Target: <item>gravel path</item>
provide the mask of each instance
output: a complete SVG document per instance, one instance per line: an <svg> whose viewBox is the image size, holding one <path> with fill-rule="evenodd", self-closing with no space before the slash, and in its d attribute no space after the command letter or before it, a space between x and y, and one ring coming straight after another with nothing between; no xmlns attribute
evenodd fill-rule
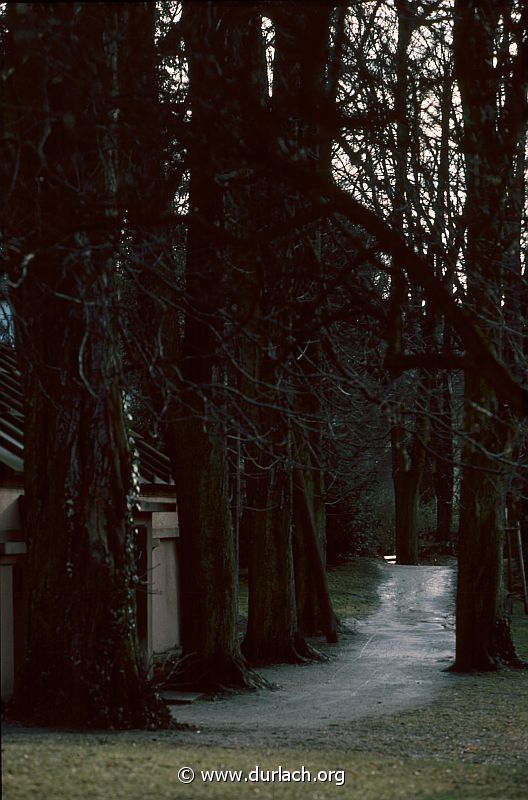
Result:
<svg viewBox="0 0 528 800"><path fill-rule="evenodd" d="M197 727L204 742L237 746L268 743L272 745L319 744L344 723L393 714L428 705L457 679L445 670L454 657L454 604L455 574L452 567L427 566L407 567L390 565L383 569L384 577L379 588L381 602L378 612L356 625L356 632L346 636L338 646L324 648L331 660L298 666L282 665L259 670L267 679L280 687L274 691L264 690L253 693L236 693L214 700L200 700L191 705L174 707L174 715L177 720Z"/></svg>

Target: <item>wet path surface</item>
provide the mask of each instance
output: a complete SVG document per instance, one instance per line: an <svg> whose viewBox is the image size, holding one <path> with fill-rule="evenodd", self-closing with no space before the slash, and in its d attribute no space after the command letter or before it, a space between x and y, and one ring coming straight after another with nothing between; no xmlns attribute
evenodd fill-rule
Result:
<svg viewBox="0 0 528 800"><path fill-rule="evenodd" d="M178 721L204 727L228 730L233 734L268 729L278 732L282 729L310 730L324 728L344 721L394 713L434 702L434 697L451 683L453 677L444 671L454 658L454 611L455 573L451 567L420 566L416 567L386 566L383 571L385 576L379 588L381 605L376 613L358 625L357 631L338 646L324 648L332 656L330 661L299 666L284 665L259 670L269 681L280 686L277 690L235 694L215 701L202 700L188 706L175 706L174 715Z"/></svg>

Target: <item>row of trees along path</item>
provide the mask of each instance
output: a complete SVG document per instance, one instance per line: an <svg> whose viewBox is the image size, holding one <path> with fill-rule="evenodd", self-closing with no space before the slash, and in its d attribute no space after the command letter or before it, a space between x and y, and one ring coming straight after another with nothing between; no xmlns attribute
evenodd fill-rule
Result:
<svg viewBox="0 0 528 800"><path fill-rule="evenodd" d="M316 657L305 637L322 631L333 642L338 633L325 576L326 493L357 485L353 464L366 446L367 430L377 430L380 459L391 442L398 562L417 562L417 513L427 471L433 471L440 537L450 535L454 460L458 452L461 481L456 670L495 669L501 660L517 664L503 607L501 547L506 491L522 506L526 409L524 267L520 243L525 194L527 9L520 1L393 4L269 3L259 3L8 4L2 13L4 157L2 166L4 258L26 404L25 475L29 545L28 659L14 703L21 715L37 722L116 727L166 724L167 713L139 659L135 627L133 542L129 515L133 494L124 395L138 424L161 437L174 465L181 533L183 659L173 678L177 684L205 688L258 686L257 665ZM241 649L237 627L237 571L240 546L247 561L250 579L248 625ZM463 425L457 439L450 372L463 390Z"/></svg>

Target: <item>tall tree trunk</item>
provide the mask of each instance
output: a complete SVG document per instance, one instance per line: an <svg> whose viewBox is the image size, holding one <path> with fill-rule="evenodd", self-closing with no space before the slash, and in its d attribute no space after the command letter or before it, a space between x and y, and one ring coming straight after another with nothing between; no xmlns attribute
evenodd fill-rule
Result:
<svg viewBox="0 0 528 800"><path fill-rule="evenodd" d="M321 476L321 472L316 469L313 475L307 475L308 470L296 468L293 475L294 487L293 495L295 528L294 533L295 577L298 626L303 635L316 635L323 632L328 642L337 643L337 621L332 605L327 583L325 565L321 550L321 520L317 519L316 513L318 506L316 482ZM308 480L312 485L306 485Z"/></svg>
<svg viewBox="0 0 528 800"><path fill-rule="evenodd" d="M435 459L434 488L436 499L436 531L435 536L437 544L444 550L450 548L454 489L454 458L452 412L452 403L450 381L447 372L442 372L436 377L432 403L432 430L431 445Z"/></svg>
<svg viewBox="0 0 528 800"><path fill-rule="evenodd" d="M239 120L240 66L237 62L238 48L233 45L241 33L241 23L247 23L244 10L217 3L185 3L182 21L189 67L189 92L192 115L189 151L190 183L189 202L194 214L188 226L186 277L187 310L182 351L180 394L172 410L175 420L169 433L176 483L181 537L182 593L182 635L183 659L173 679L176 684L206 688L253 686L257 679L247 669L240 651L237 623L237 574L236 551L230 512L226 445L223 421L218 414L222 401L212 386L219 378L222 365L219 354L223 333L222 313L228 292L224 257L227 253L209 231L227 227L227 186L222 177L240 154L239 147L234 151L232 126Z"/></svg>
<svg viewBox="0 0 528 800"><path fill-rule="evenodd" d="M276 385L278 379L276 362L262 347L261 342L268 340L267 320L263 318L257 271L260 265L257 261L256 268L246 271L245 308L255 310L255 323L244 331L239 350L243 372L241 390L245 400L246 419L251 437L245 448L245 507L241 524L241 533L247 543L248 561L248 623L241 650L251 663L299 662L308 654L308 648L298 633L292 547L292 481L290 467L290 444L289 421L285 415L284 399ZM257 331L257 343L253 340Z"/></svg>
<svg viewBox="0 0 528 800"><path fill-rule="evenodd" d="M453 402L451 394L451 378L447 371L442 371L435 377L431 400L431 449L434 454L434 491L436 499L436 531L435 536L437 544L443 551L451 548L451 533L454 491L454 461ZM451 253L450 263L446 263L441 237L447 226L446 204L449 188L451 148L450 143L452 116L452 99L453 87L452 66L449 61L445 66L440 88L440 102L441 124L436 192L434 200L434 235L437 239L431 243L428 249L428 256L439 279L452 280L453 265L457 263L458 253ZM434 346L438 347L449 359L452 345L452 336L444 318L438 321L434 335Z"/></svg>
<svg viewBox="0 0 528 800"><path fill-rule="evenodd" d="M503 236L503 217L513 161L525 121L518 113L525 105L525 78L522 71L521 50L522 27L517 33L517 54L513 58L508 86L501 86L502 77L493 64L501 14L505 25L511 23L512 4L466 3L458 0L455 4L454 47L455 69L463 107L467 198L467 240L466 263L468 300L473 312L479 314L479 328L499 353L501 348L501 312L504 284L505 244ZM505 492L510 476L507 464L512 454L512 429L505 409L500 407L494 391L476 374L466 374L464 403L466 440L463 450L463 463L459 541L456 653L455 669L463 671L496 669L501 658L516 662L502 603L502 559ZM503 88L505 99L503 108L499 110ZM525 24L528 18L526 8L522 13Z"/></svg>
<svg viewBox="0 0 528 800"><path fill-rule="evenodd" d="M418 564L418 543L417 516L424 454L416 433L407 431L403 421L397 420L391 427L392 466L395 512L395 542L396 560L398 564ZM398 16L398 36L396 56L396 79L395 102L396 125L395 180L393 215L394 226L403 233L408 199L407 192L407 173L410 138L407 102L408 88L408 49L415 24L411 7L407 0L399 0L396 4ZM408 288L399 264L394 263L391 284L391 329L389 333L389 349L391 357L401 352L405 307L408 303Z"/></svg>
<svg viewBox="0 0 528 800"><path fill-rule="evenodd" d="M165 421L168 396L179 366L180 342L180 310L178 289L182 282L184 229L172 222L174 197L182 168L176 156L170 162L167 157L168 141L176 152L175 132L168 129L169 121L165 103L161 102L161 89L158 76L160 55L156 45L157 8L155 3L137 2L123 5L121 12L123 23L123 43L118 65L120 84L125 87L120 99L118 177L118 197L126 216L123 225L127 234L120 254L124 349L128 383L135 407L145 418ZM141 420L134 414L134 427L140 430Z"/></svg>
<svg viewBox="0 0 528 800"><path fill-rule="evenodd" d="M319 345L307 345L300 359L302 372L295 400L296 420L293 426L294 456L297 465L293 473L293 508L294 534L293 538L297 613L299 630L306 636L324 634L329 642L337 642L337 621L333 610L326 577L326 516L324 471L320 463L323 454L322 437L322 410L315 383L319 375L312 376L310 366L301 363L306 360L312 363L312 351L316 350L315 367L320 367L322 358Z"/></svg>
<svg viewBox="0 0 528 800"><path fill-rule="evenodd" d="M467 435L476 437L477 442L467 441L462 452L463 470L460 503L460 527L459 531L456 653L455 668L460 671L496 669L499 652L496 639L497 620L502 615L501 600L502 576L503 520L507 474L488 453L501 453L505 447L506 426L497 423L499 407L494 392L478 376L467 374L465 385L465 416L464 429ZM489 423L490 417L495 420L492 427Z"/></svg>
<svg viewBox="0 0 528 800"><path fill-rule="evenodd" d="M395 537L396 563L403 565L414 565L418 563L419 554L417 525L421 483L426 462L426 451L424 444L428 438L429 422L423 411L416 411L415 429L409 435L403 428L393 427L391 439L393 451L393 476L395 496ZM424 384L428 391L429 381Z"/></svg>
<svg viewBox="0 0 528 800"><path fill-rule="evenodd" d="M292 494L290 414L295 392L285 386L292 359L284 338L292 326L290 310L283 311L283 296L295 278L298 265L293 256L294 248L291 242L275 243L262 253L253 270L260 271L260 279L245 267L247 292L244 306L253 308L257 320L247 334L248 343L241 345L246 373L250 378L243 381L243 393L249 400L247 414L258 443L248 445L246 463L246 506L242 529L246 532L249 546L249 595L248 626L242 649L251 661L295 661L313 654L299 633L297 607L299 579L301 568L305 587L303 597L319 594L325 582L310 583L307 570L315 566L324 575L319 549L310 550L311 557L296 559L294 583L292 537L292 512L299 489ZM310 113L320 112L311 91L313 82L321 83L324 60L308 46L308 37L324 43L327 30L324 26L311 27L306 24L311 12L292 3L290 8L272 8L276 33L272 107L277 114L270 132L284 136L293 145L301 146L301 132L310 114L301 104L307 101ZM298 194L293 187L272 177L263 183L265 197L261 199L258 217L262 218L262 205L270 210L267 222L282 222L291 218L293 222L300 205ZM306 545L304 539L298 541L297 553L304 555ZM315 64L321 66L321 75L311 75ZM252 345L255 327L260 348ZM315 11L328 17L331 9Z"/></svg>
<svg viewBox="0 0 528 800"><path fill-rule="evenodd" d="M237 600L235 544L230 515L225 443L221 426L205 425L200 415L204 408L191 408L192 418L180 421L176 426L173 453L175 465L181 544L182 662L172 681L174 685L211 689L253 686L257 679L247 670L240 652L237 622Z"/></svg>
<svg viewBox="0 0 528 800"><path fill-rule="evenodd" d="M305 168L327 178L332 173L332 136L325 126L327 110L335 104L339 76L344 18L342 13L335 13L335 44L331 59L329 52L330 26L332 18L332 8L323 4L307 7L303 4L293 3L276 14L277 38L273 105L283 128L285 138L297 148L293 155L304 159ZM321 396L322 349L319 342L299 340L300 351L296 359L298 374L290 401L296 420L293 426L294 451L297 464L293 477L294 555L297 616L300 631L305 635L324 632L329 642L337 640L336 622L326 580L326 528L325 477L322 462L322 424L323 410ZM305 229L291 259L291 276L299 285L298 294L320 291L323 280L321 229ZM299 212L306 206L306 199L298 196L286 185L282 193ZM295 320L292 327L298 337L301 325Z"/></svg>
<svg viewBox="0 0 528 800"><path fill-rule="evenodd" d="M158 725L169 719L163 705L149 685L145 666L140 661L136 634L133 547L127 498L131 483L127 433L123 417L115 284L115 256L120 227L115 202L115 131L112 123L116 82L115 63L119 39L119 16L116 8L74 4L12 4L8 9L7 60L11 68L7 80L10 188L5 218L16 321L17 347L21 360L26 406L25 431L25 476L26 522L29 548L28 585L29 596L27 658L22 679L16 689L15 705L24 717L40 724L115 727Z"/></svg>
<svg viewBox="0 0 528 800"><path fill-rule="evenodd" d="M284 431L285 420L281 419L280 411L260 412L269 424L266 431L275 441L267 443L273 451L271 462L263 467L258 465L266 458L262 450L256 454L256 459L249 468L254 474L246 474L247 506L244 517L244 524L250 527L248 573L249 586L247 631L243 643L243 652L252 663L296 662L308 655L309 651L297 628L292 541L292 498L291 473L285 463L273 463L277 458L278 438Z"/></svg>

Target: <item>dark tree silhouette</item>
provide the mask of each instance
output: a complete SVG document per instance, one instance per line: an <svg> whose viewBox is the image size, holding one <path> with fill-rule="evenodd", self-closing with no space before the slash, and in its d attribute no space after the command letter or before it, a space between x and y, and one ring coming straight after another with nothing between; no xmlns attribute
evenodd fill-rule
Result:
<svg viewBox="0 0 528 800"><path fill-rule="evenodd" d="M115 266L120 223L116 205L115 62L119 45L120 19L118 7L76 4L11 4L7 10L5 127L8 144L4 227L25 399L25 470L26 526L29 543L29 593L27 663L14 701L23 715L39 723L110 727L159 725L168 719L160 698L153 692L138 654L135 621L133 543L126 498L131 488L131 465L121 396L122 385L117 330Z"/></svg>

